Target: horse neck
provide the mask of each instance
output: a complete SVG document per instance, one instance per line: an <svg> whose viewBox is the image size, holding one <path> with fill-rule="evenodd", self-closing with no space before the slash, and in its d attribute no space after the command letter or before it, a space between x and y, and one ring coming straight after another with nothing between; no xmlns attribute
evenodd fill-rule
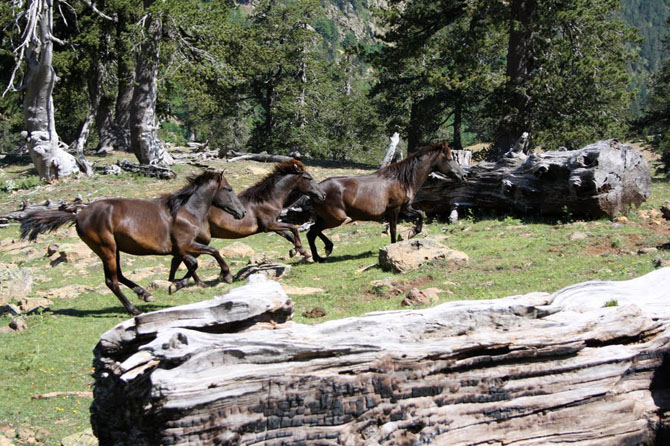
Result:
<svg viewBox="0 0 670 446"><path fill-rule="evenodd" d="M415 193L422 185L427 179L429 175L432 171L435 157L431 154L432 155L422 155L422 158L417 161L414 168L416 173L414 176L414 182L410 186L410 193Z"/></svg>
<svg viewBox="0 0 670 446"><path fill-rule="evenodd" d="M199 219L204 219L214 199L215 195L219 189L215 183L209 183L198 188L191 196L184 205L183 208L194 216Z"/></svg>
<svg viewBox="0 0 670 446"><path fill-rule="evenodd" d="M300 174L287 174L281 178L275 183L275 187L273 192L273 201L276 201L281 208L283 205L286 200L296 187L300 178Z"/></svg>

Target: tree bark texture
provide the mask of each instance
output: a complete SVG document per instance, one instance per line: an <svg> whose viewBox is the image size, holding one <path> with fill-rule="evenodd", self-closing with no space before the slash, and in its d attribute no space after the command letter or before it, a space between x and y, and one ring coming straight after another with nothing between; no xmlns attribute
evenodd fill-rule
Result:
<svg viewBox="0 0 670 446"><path fill-rule="evenodd" d="M537 445L578 444L582 445L667 444L670 400L670 312L667 302L670 269L665 268L633 280L621 282L586 282L552 293L535 293L495 300L450 302L429 309L382 312L309 326L292 323L269 324L256 321L283 320L292 306L276 282L258 280L211 301L146 314L125 322L104 334L95 350L94 395L91 421L101 445L301 445L308 444L374 445L447 444L451 446L493 444Z"/></svg>
<svg viewBox="0 0 670 446"><path fill-rule="evenodd" d="M168 165L172 164L173 160L164 147L158 137L158 122L156 116L157 84L158 69L160 64L160 42L162 35L162 18L159 14L153 13L146 18L145 30L145 38L141 46L136 65L135 86L133 92L130 127L131 148L141 164L161 164Z"/></svg>
<svg viewBox="0 0 670 446"><path fill-rule="evenodd" d="M554 151L529 155L513 152L496 163L484 162L466 169L468 182L463 185L455 185L452 180L431 176L416 195L412 206L433 214L448 215L454 207L470 208L476 211L489 211L530 215L563 216L567 214L584 218L614 217L634 206L639 206L651 195L651 176L649 167L641 154L630 146L622 144L615 140L597 142L576 151Z"/></svg>
<svg viewBox="0 0 670 446"><path fill-rule="evenodd" d="M27 18L31 19L29 26L35 26L34 31L26 31L26 35L31 35L25 54L26 64L26 72L23 85L24 91L24 120L27 133L27 144L30 156L40 177L50 181L80 172L76 159L61 148L55 126L55 113L52 93L57 77L52 65L53 49L53 4L51 0L33 0L26 3Z"/></svg>

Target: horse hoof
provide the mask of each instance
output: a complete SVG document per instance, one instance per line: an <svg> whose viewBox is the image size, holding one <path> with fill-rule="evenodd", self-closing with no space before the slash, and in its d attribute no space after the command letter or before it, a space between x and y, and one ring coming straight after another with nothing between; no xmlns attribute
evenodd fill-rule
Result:
<svg viewBox="0 0 670 446"><path fill-rule="evenodd" d="M331 249L327 249L325 250L325 254L327 257L330 256L331 252L332 254L332 247Z"/></svg>
<svg viewBox="0 0 670 446"><path fill-rule="evenodd" d="M289 249L289 254L290 258L291 258L295 257L297 253L296 249L291 249L290 251Z"/></svg>
<svg viewBox="0 0 670 446"><path fill-rule="evenodd" d="M233 277L229 272L228 274L221 276L220 279L229 284L233 283Z"/></svg>
<svg viewBox="0 0 670 446"><path fill-rule="evenodd" d="M169 286L168 291L169 295L171 295L177 291L178 291L177 285L173 283Z"/></svg>
<svg viewBox="0 0 670 446"><path fill-rule="evenodd" d="M147 293L141 297L144 302L154 302L155 300L155 299L151 294Z"/></svg>

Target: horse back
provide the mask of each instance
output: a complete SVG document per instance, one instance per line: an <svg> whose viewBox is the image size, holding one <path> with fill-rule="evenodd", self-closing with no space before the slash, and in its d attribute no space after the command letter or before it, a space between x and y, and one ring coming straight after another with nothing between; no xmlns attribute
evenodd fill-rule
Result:
<svg viewBox="0 0 670 446"><path fill-rule="evenodd" d="M343 177L335 177L322 181L320 185L326 194L325 203L313 205L319 214L330 214L331 218L343 219L343 215L354 220L375 221L380 220L385 214L388 208L402 206L404 199L402 191L394 182L375 174L361 176Z"/></svg>
<svg viewBox="0 0 670 446"><path fill-rule="evenodd" d="M93 248L92 244L115 244L120 251L137 255L160 254L167 254L171 252L172 246L170 231L171 217L166 207L157 200L148 200L117 198L110 198L96 201L87 206L77 215L77 230L80 236L87 244Z"/></svg>

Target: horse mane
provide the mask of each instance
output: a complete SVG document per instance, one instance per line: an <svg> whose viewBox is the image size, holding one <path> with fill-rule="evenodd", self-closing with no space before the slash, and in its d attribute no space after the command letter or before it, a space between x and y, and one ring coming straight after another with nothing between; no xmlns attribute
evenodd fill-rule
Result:
<svg viewBox="0 0 670 446"><path fill-rule="evenodd" d="M379 170L379 174L384 177L398 181L406 190L416 183L417 165L421 156L435 152L446 151L447 155L451 155L451 150L447 142L443 141L422 147L415 152L399 162L393 163Z"/></svg>
<svg viewBox="0 0 670 446"><path fill-rule="evenodd" d="M191 175L186 179L187 184L176 192L162 196L159 200L165 205L174 217L178 211L201 186L213 180L221 183L223 173L215 171L208 170L198 174Z"/></svg>
<svg viewBox="0 0 670 446"><path fill-rule="evenodd" d="M301 174L305 172L305 166L301 161L293 159L276 164L272 172L267 175L262 179L253 185L241 192L238 197L249 202L261 202L266 201L272 197L276 184L282 176L293 174Z"/></svg>

